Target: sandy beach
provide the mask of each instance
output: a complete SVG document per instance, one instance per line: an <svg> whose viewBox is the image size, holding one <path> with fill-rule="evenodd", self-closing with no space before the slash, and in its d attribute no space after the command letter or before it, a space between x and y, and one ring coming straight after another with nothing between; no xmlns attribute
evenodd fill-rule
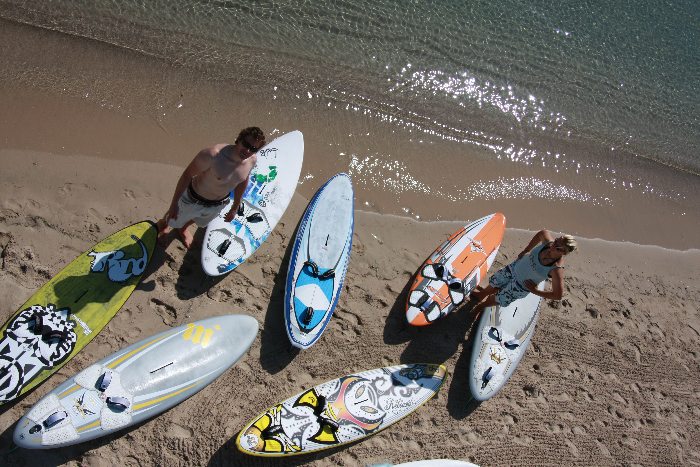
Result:
<svg viewBox="0 0 700 467"><path fill-rule="evenodd" d="M459 222L427 222L360 211L356 213L354 244L346 282L336 313L322 339L306 352L291 351L283 326L282 307L290 241L308 200L296 194L281 223L253 257L228 275L215 279L205 276L199 265L199 251L186 251L177 240L158 250L141 284L108 326L60 371L24 398L0 408L0 454L4 465L26 466L45 465L362 465L382 461L401 462L431 458L454 458L487 465L699 465L700 365L699 250L682 251L610 241L579 239L580 250L567 259L565 300L546 303L532 344L511 381L497 397L479 405L470 400L467 380L470 333L476 317L468 306L427 328L408 328L404 318L405 293L414 272L435 246L463 223ZM159 215L166 204L182 167L151 162L112 160L89 155L70 155L1 148L0 153L0 320L5 321L34 291L82 251L123 226ZM48 391L89 364L154 333L211 315L247 313L259 321L262 331L245 358L206 389L170 411L135 428L85 444L47 451L11 450L13 429L18 419ZM247 421L266 408L306 388L353 371L412 362L444 363L451 375L438 395L403 421L358 444L317 454L268 461L239 454L232 440ZM508 228L494 268L510 262L531 236L532 232Z"/></svg>
<svg viewBox="0 0 700 467"><path fill-rule="evenodd" d="M462 459L481 465L700 465L700 195L696 159L655 158L660 149L692 157L697 143L696 88L679 86L696 57L693 23L688 36L639 37L636 20L626 43L600 31L591 34L587 19L616 29L614 3L607 17L539 11L537 7L487 3L468 25L453 24L450 37L441 34L449 19L464 19L430 4L415 4L417 24L374 20L366 30L364 2L347 2L357 13L323 1L282 14L271 12L262 29L258 9L199 2L200 17L188 1L163 5L130 3L132 17L120 17L127 3L51 2L44 4L0 0L0 253L0 323L4 323L43 284L90 246L128 225L163 215L177 179L196 152L207 145L232 140L240 128L258 124L269 140L298 128L305 136L304 164L295 196L274 232L252 257L229 274L213 279L202 272L199 249L188 251L175 239L155 254L138 288L107 326L63 368L23 398L0 407L0 466L141 466L355 466L436 458ZM497 211L505 213L508 228L491 273L512 261L539 228L576 235L580 248L566 260L564 299L544 302L531 345L511 380L495 398L477 405L469 396L468 370L476 312L468 305L425 329L407 326L404 311L407 291L418 268L435 247L465 223ZM204 390L160 416L107 437L62 449L30 451L12 446L15 423L48 392L90 364L155 333L203 318L225 314L250 314L260 323L260 334L244 358ZM442 363L450 374L437 396L402 421L361 442L325 452L276 460L249 457L236 450L234 438L251 419L272 405L313 386L350 373L404 363ZM322 338L307 351L291 350L283 319L284 288L293 235L310 198L327 179L341 170L351 175L355 190L355 229L348 273L336 312ZM679 6L662 29L653 15L654 32L684 30L674 22L687 16ZM648 64L623 63L629 48L662 74L648 74ZM673 60L656 63L658 43L669 44ZM290 17L306 21L306 29L273 22ZM386 18L400 16L392 2L366 2L389 8ZM329 54L306 43L338 44ZM571 57L568 75L558 67ZM647 39L650 49L632 48Z"/></svg>

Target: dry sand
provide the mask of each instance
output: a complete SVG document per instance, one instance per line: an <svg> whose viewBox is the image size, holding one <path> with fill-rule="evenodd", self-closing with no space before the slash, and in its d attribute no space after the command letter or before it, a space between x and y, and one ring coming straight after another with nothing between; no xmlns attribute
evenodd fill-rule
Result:
<svg viewBox="0 0 700 467"><path fill-rule="evenodd" d="M467 307L427 328L408 328L404 323L405 294L412 275L436 245L462 224L454 223L422 223L404 218L357 212L353 249L346 284L333 320L319 342L306 352L291 351L283 326L282 305L290 242L307 200L297 195L272 235L253 257L228 275L212 280L199 267L199 251L186 252L177 240L157 252L141 285L107 327L64 368L18 402L0 407L0 464L19 466L54 465L361 465L381 461L399 462L444 457L467 460L483 465L700 465L700 326L699 297L700 250L678 251L625 243L580 239L580 250L567 261L565 299L546 303L530 348L510 382L496 398L476 406L470 399L467 378L474 313ZM0 149L0 322L4 322L41 285L77 255L108 234L137 221L155 218L164 210L181 169L176 166ZM12 450L12 434L17 420L48 391L89 364L154 333L198 319L226 313L247 313L258 319L262 331L245 358L206 389L170 411L139 426L93 442L47 451ZM249 420L266 408L310 386L358 370L411 362L444 362L451 375L438 396L399 423L360 443L319 454L272 460L254 458L238 453L232 439ZM508 229L494 268L510 262L533 233Z"/></svg>

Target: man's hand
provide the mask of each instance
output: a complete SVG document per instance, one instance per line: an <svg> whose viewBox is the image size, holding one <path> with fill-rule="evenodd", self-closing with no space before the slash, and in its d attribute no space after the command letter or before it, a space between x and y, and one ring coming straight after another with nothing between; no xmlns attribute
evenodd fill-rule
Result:
<svg viewBox="0 0 700 467"><path fill-rule="evenodd" d="M224 216L225 223L226 222L231 222L234 218L236 214L236 210L232 209Z"/></svg>
<svg viewBox="0 0 700 467"><path fill-rule="evenodd" d="M525 288L532 293L533 293L537 294L538 290L537 288L537 284L533 283L535 282L531 280L526 280L524 284Z"/></svg>
<svg viewBox="0 0 700 467"><path fill-rule="evenodd" d="M165 215L165 218L166 224L169 219L176 220L178 216L179 212L179 209L177 204L173 205L171 205Z"/></svg>

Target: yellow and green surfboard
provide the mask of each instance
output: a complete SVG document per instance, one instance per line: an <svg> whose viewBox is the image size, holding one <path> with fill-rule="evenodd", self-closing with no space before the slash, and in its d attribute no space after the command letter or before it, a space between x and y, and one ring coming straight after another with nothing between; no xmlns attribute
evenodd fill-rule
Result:
<svg viewBox="0 0 700 467"><path fill-rule="evenodd" d="M140 280L152 256L157 236L157 228L153 222L144 221L125 228L111 235L75 259L30 297L0 330L0 405L26 393L41 383L60 368L91 341L116 314L129 297Z"/></svg>

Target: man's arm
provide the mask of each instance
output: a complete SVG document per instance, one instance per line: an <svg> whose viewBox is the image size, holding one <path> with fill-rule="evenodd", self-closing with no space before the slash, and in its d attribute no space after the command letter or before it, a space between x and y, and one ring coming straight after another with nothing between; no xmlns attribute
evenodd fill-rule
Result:
<svg viewBox="0 0 700 467"><path fill-rule="evenodd" d="M235 216L240 205L249 181L249 175L245 180L237 185L233 191L234 196L234 200L231 208L224 218L225 222L231 222Z"/></svg>
<svg viewBox="0 0 700 467"><path fill-rule="evenodd" d="M210 147L199 152L186 168L181 175L176 186L170 206L166 215L166 222L168 218L177 219L178 211L178 202L182 194L187 188L194 177L204 172L211 166L213 153Z"/></svg>

